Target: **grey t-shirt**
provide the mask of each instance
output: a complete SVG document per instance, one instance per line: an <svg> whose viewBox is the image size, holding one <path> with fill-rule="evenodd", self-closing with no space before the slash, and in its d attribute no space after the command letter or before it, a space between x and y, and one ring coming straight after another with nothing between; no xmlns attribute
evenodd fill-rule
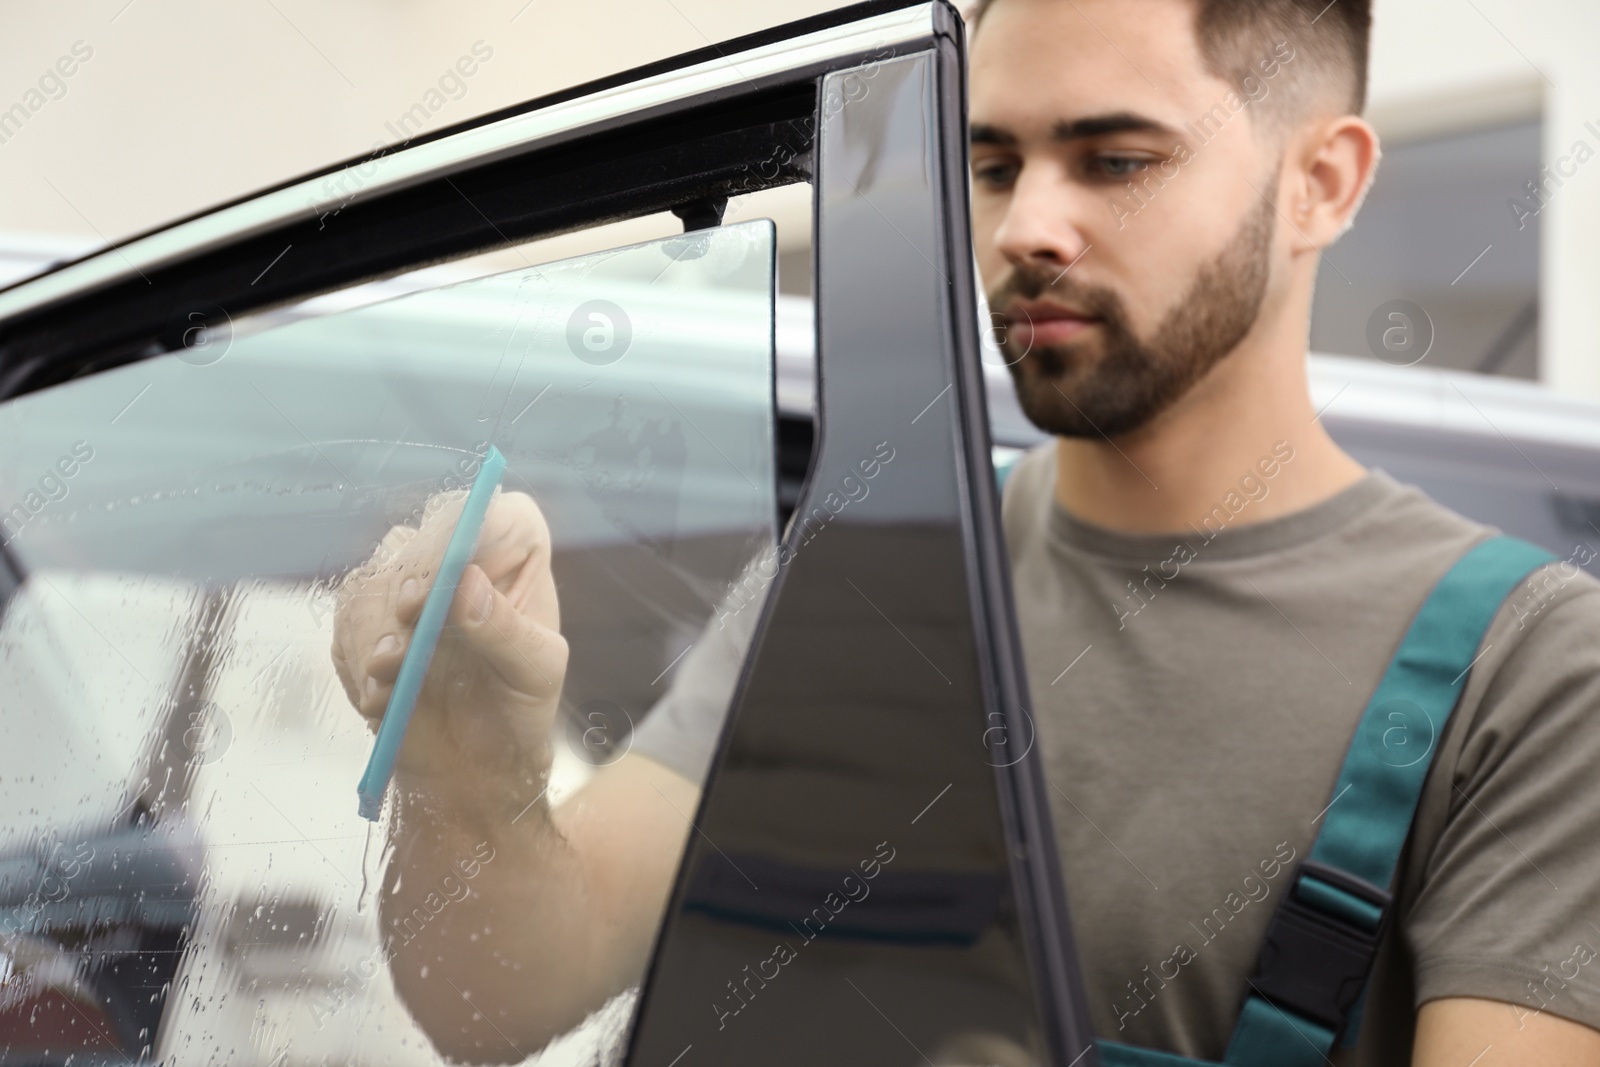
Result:
<svg viewBox="0 0 1600 1067"><path fill-rule="evenodd" d="M1377 471L1320 505L1272 520L1248 523L1249 498L1271 492L1271 478L1256 471L1189 535L1127 535L1077 521L1053 499L1055 449L1048 445L1024 457L1006 485L1004 519L1040 748L1094 1026L1102 1038L1220 1060L1273 908L1314 838L1359 716L1407 626L1435 582L1467 549L1492 534ZM1600 586L1567 562L1546 566L1502 605L1434 758L1396 890L1397 923L1378 956L1358 1048L1334 1054L1335 1064L1408 1064L1415 1007L1432 998L1469 995L1507 1002L1508 1014L1544 1011L1600 1028L1600 898ZM753 604L712 626L681 668L670 695L640 729L635 748L702 781L757 610ZM1595 550L1575 545L1578 563Z"/></svg>

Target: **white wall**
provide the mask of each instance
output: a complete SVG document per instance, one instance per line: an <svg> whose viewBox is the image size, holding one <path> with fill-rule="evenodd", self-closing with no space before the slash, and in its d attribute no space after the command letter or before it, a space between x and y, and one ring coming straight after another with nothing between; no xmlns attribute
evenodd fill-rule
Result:
<svg viewBox="0 0 1600 1067"><path fill-rule="evenodd" d="M469 5L427 0L99 0L62 5L0 0L0 112L23 100L42 74L80 40L94 53L65 83L65 96L47 100L0 148L0 230L114 239L396 139L385 127L436 89L439 77L479 41L493 51L454 100L440 96L431 129L591 78L837 6L825 0L487 0ZM1547 160L1553 164L1581 138L1600 154L1600 97L1600 3L1595 0L1376 0L1371 115L1382 132L1396 139L1544 112ZM1591 162L1566 181L1543 212L1543 378L1558 389L1600 398L1600 300L1600 162Z"/></svg>
<svg viewBox="0 0 1600 1067"><path fill-rule="evenodd" d="M469 4L432 0L107 0L55 4L0 0L0 114L24 98L42 75L79 40L93 55L65 80L66 94L49 100L0 146L0 230L121 237L401 138L385 129L416 103L438 102L427 128L434 129L552 91L837 6L824 0L487 0ZM460 99L427 96L446 72L478 42L493 53L464 84Z"/></svg>

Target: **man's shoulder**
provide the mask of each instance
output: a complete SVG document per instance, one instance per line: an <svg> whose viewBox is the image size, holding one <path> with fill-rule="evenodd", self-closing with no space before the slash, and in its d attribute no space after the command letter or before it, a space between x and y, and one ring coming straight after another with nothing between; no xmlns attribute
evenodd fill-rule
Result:
<svg viewBox="0 0 1600 1067"><path fill-rule="evenodd" d="M1466 516L1436 501L1419 487L1398 481L1380 468L1372 468L1366 477L1378 488L1374 503L1342 532L1350 539L1370 543L1372 550L1381 552L1385 546L1392 550L1408 550L1459 555L1475 544L1499 534L1497 529Z"/></svg>
<svg viewBox="0 0 1600 1067"><path fill-rule="evenodd" d="M1504 600L1487 636L1486 645L1498 643L1505 649L1504 658L1543 663L1552 656L1564 661L1585 663L1590 671L1600 674L1600 644L1594 637L1600 630L1600 580L1584 569L1596 559L1597 547L1580 540L1572 549L1530 572ZM1547 680L1553 676L1541 666L1532 673Z"/></svg>
<svg viewBox="0 0 1600 1067"><path fill-rule="evenodd" d="M1384 484L1384 499L1348 530L1348 536L1376 552L1405 557L1431 557L1441 575L1471 548L1503 533L1500 529L1468 517L1432 499L1420 488L1398 482L1379 469L1372 476ZM1564 552L1552 552L1555 558L1530 572L1502 605L1496 627L1508 622L1520 631L1528 631L1532 617L1576 599L1583 603L1561 613L1593 618L1600 608L1600 581L1584 569L1600 556L1600 548L1578 539Z"/></svg>
<svg viewBox="0 0 1600 1067"><path fill-rule="evenodd" d="M1054 462L1056 451L1056 441L1052 438L1036 444L998 464L997 468L1004 472L1002 488L1006 500L1017 494L1036 499L1041 491L1048 490L1054 479Z"/></svg>
<svg viewBox="0 0 1600 1067"><path fill-rule="evenodd" d="M1600 749L1600 722L1592 715L1600 690L1600 643L1593 639L1600 630L1600 580L1584 569L1595 561L1600 548L1580 539L1564 552L1552 552L1553 559L1530 570L1501 601L1484 635L1461 701L1461 729L1490 747L1530 742L1535 722L1550 715L1553 705L1566 704L1571 732L1582 732ZM1374 522L1406 530L1400 555L1420 559L1430 545L1450 544L1450 551L1432 566L1442 574L1472 547L1500 534L1500 530L1467 518L1427 497L1421 490L1397 484L1403 495Z"/></svg>
<svg viewBox="0 0 1600 1067"><path fill-rule="evenodd" d="M1026 537L1026 531L1037 525L1046 512L1048 502L1053 498L1055 450L1055 439L1049 439L1012 458L1000 470L1002 474L1002 520L1007 541L1014 554Z"/></svg>

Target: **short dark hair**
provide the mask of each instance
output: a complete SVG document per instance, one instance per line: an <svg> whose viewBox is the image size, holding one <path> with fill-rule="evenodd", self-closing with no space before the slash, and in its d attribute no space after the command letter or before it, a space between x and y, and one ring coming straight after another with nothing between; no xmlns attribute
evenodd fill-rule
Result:
<svg viewBox="0 0 1600 1067"><path fill-rule="evenodd" d="M1195 32L1208 71L1238 88L1279 42L1288 42L1297 56L1294 83L1303 90L1295 95L1305 101L1318 87L1343 102L1351 114L1359 114L1365 107L1371 27L1371 0L1189 0L1195 11ZM997 0L978 0L966 19L972 31Z"/></svg>

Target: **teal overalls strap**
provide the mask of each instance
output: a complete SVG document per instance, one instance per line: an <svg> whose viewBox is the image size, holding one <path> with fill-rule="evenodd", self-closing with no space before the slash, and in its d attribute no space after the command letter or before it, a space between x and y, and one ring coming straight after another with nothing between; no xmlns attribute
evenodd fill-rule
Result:
<svg viewBox="0 0 1600 1067"><path fill-rule="evenodd" d="M1506 597L1534 570L1556 558L1543 549L1503 535L1483 542L1467 552L1438 582L1418 612L1365 709L1347 753L1318 837L1274 913L1223 1062L1226 1067L1323 1067L1336 1040L1350 1026L1390 914L1390 889L1437 743L1456 704L1488 628ZM1207 1062L1101 1040L1097 1044L1102 1067L1177 1067Z"/></svg>

